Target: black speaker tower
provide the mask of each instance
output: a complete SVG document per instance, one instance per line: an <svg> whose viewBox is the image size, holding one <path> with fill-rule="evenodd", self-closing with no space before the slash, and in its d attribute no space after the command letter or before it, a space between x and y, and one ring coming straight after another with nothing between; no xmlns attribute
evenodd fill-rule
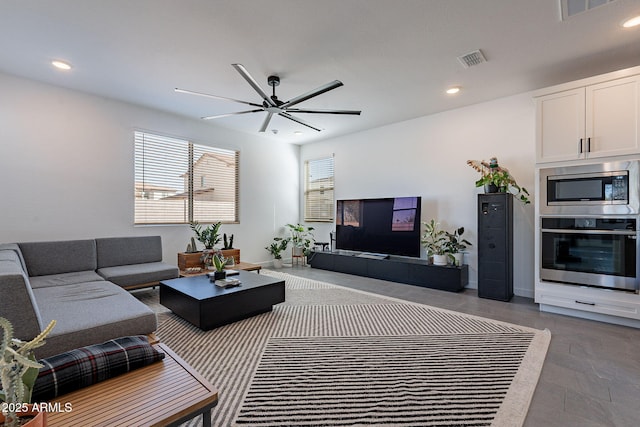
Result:
<svg viewBox="0 0 640 427"><path fill-rule="evenodd" d="M478 195L478 297L505 301L509 301L513 296L513 196L509 193L489 193Z"/></svg>

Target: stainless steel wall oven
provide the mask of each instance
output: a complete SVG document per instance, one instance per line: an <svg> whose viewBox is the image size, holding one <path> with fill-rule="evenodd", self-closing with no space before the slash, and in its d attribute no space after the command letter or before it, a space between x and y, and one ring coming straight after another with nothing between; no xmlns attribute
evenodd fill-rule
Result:
<svg viewBox="0 0 640 427"><path fill-rule="evenodd" d="M640 215L639 189L640 185L639 161L618 162L545 169L540 169L540 197L539 202L540 220L540 279L549 281L638 292L640 281L639 221Z"/></svg>
<svg viewBox="0 0 640 427"><path fill-rule="evenodd" d="M638 235L637 218L580 218L542 217L541 222L541 279L574 284L596 286L631 291L637 291L637 270L639 253L637 249Z"/></svg>

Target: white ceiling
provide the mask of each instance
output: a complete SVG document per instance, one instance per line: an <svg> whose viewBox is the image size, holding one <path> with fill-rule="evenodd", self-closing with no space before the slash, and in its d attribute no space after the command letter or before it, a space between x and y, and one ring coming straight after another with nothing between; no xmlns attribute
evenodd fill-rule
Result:
<svg viewBox="0 0 640 427"><path fill-rule="evenodd" d="M259 103L259 97L230 64L242 63L268 94L267 75L278 74L282 81L276 91L280 99L287 100L338 78L344 86L299 104L298 108L343 109L362 109L362 116L308 115L301 117L325 129L319 133L282 118L274 118L264 138L303 143L342 135L640 64L640 27L625 30L619 25L624 19L640 13L640 0L618 0L561 22L559 0L106 0L0 0L0 71L195 118L250 109L239 103L174 93L176 87ZM209 123L257 135L266 112L210 120ZM480 48L488 61L465 70L456 57ZM49 61L60 58L73 64L73 70L65 73L51 68ZM450 85L461 85L462 91L454 97L443 92ZM295 129L304 133L294 137Z"/></svg>

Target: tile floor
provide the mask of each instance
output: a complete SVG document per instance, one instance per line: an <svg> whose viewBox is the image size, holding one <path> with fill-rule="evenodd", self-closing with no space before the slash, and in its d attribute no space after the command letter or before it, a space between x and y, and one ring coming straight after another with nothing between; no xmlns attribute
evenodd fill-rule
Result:
<svg viewBox="0 0 640 427"><path fill-rule="evenodd" d="M476 289L469 289L459 293L454 293L315 269L302 266L281 269L281 271L300 276L448 309L541 329L547 328L551 331L552 339L539 382L524 427L602 427L640 427L640 329L625 327L554 314L540 312L531 298L516 297L509 303L478 298Z"/></svg>

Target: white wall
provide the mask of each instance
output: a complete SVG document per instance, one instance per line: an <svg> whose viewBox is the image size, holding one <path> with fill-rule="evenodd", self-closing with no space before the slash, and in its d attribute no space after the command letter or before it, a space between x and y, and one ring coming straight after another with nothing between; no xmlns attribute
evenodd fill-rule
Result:
<svg viewBox="0 0 640 427"><path fill-rule="evenodd" d="M235 234L235 246L242 249L242 260L267 263L271 258L264 248L274 235L283 233L282 224L298 222L301 200L300 161L335 153L336 198L348 198L421 195L423 200L422 215L424 221L435 217L447 228L464 226L468 240L476 241L476 189L473 184L479 175L465 164L467 159L486 159L495 155L503 166L507 166L521 185L534 190L534 107L529 93L399 123L300 147L233 132L203 122L6 75L0 73L0 186L0 242L31 241L138 235L162 235L165 261L175 262L176 252L184 250L192 233L188 226L133 226L133 129L140 129L189 139L199 143L241 150L240 225L223 225L222 232ZM533 296L533 206L517 204L515 230L515 290L518 295ZM466 261L471 267L470 287L477 283L476 248L471 246ZM317 228L316 239L327 241L330 225L312 224Z"/></svg>
<svg viewBox="0 0 640 427"><path fill-rule="evenodd" d="M221 231L235 235L234 246L241 249L241 260L253 262L270 262L271 256L264 248L286 222L295 222L299 216L299 147L225 130L211 124L15 77L4 74L0 74L0 203L0 242L80 239L111 236L162 235L165 262L176 263L176 252L184 250L192 234L188 226L133 226L133 182L134 164L133 131L139 129L188 139L199 143L240 150L240 224L223 225Z"/></svg>
<svg viewBox="0 0 640 427"><path fill-rule="evenodd" d="M528 93L424 117L338 138L301 146L301 160L313 159L335 153L335 193L337 199L376 197L422 196L422 220L436 219L446 228L465 227L465 237L473 243L477 241L477 194L481 191L473 184L480 175L464 163L469 159L486 160L493 156L498 157L500 165L508 168L519 184L530 190L533 201L535 153L535 110L531 95ZM514 206L514 290L517 295L533 297L534 261L534 204L524 205L517 201ZM465 258L470 267L470 287L477 287L477 253L475 245L468 249L469 253ZM316 239L327 241L332 225L314 223Z"/></svg>

